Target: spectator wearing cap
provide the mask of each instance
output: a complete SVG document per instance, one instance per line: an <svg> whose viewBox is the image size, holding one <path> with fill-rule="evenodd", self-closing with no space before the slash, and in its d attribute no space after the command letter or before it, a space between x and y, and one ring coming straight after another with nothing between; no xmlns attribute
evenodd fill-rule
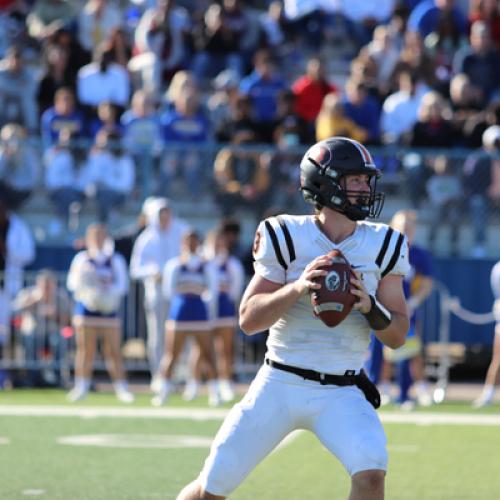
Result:
<svg viewBox="0 0 500 500"><path fill-rule="evenodd" d="M38 130L38 112L36 98L37 86L37 82L32 72L25 66L22 54L20 49L16 47L11 47L7 52L6 57L0 61L0 126L9 123L17 123L27 128L30 133Z"/></svg>
<svg viewBox="0 0 500 500"><path fill-rule="evenodd" d="M500 199L500 167L497 158L500 147L500 126L494 125L484 131L482 138L483 147L480 151L474 152L466 159L463 169L463 184L465 197L468 201L468 205L471 224L473 228L475 245L472 250L471 257L484 257L486 253L485 248L491 203L494 199L497 203Z"/></svg>
<svg viewBox="0 0 500 500"><path fill-rule="evenodd" d="M244 95L248 95L252 102L256 120L257 120L262 131L261 136L267 142L272 142L272 132L277 115L278 98L280 93L287 88L286 83L270 54L267 50L262 50L257 52L254 58L254 69L251 74L244 78L240 84L239 91Z"/></svg>
<svg viewBox="0 0 500 500"><path fill-rule="evenodd" d="M143 281L145 290L144 303L146 314L148 358L153 388L159 376L160 361L164 351L164 326L168 309L168 304L162 292L162 273L165 265L168 260L180 254L181 240L188 230L187 224L175 217L168 199L163 198L158 198L150 200L144 208L147 219L147 226L138 237L133 247L130 266L131 278Z"/></svg>
<svg viewBox="0 0 500 500"><path fill-rule="evenodd" d="M233 70L240 78L244 71L243 58L239 52L241 39L246 28L245 18L243 17L240 22L234 22L222 6L214 2L208 8L204 17L193 30L193 41L196 51L192 65L192 70L199 82L204 82L226 68Z"/></svg>
<svg viewBox="0 0 500 500"><path fill-rule="evenodd" d="M311 128L314 127L314 123L319 113L324 99L327 94L339 92L337 87L328 81L325 74L324 64L320 58L313 56L307 62L305 74L299 77L292 85L292 90L296 98L295 105L295 110L298 116L307 122Z"/></svg>
<svg viewBox="0 0 500 500"><path fill-rule="evenodd" d="M417 5L411 13L407 25L407 30L413 32L419 32L423 39L432 32L437 30L439 24L444 16L452 16L457 29L464 36L467 32L467 20L464 14L456 4L455 0L424 0Z"/></svg>
<svg viewBox="0 0 500 500"><path fill-rule="evenodd" d="M72 89L64 87L56 91L54 98L54 105L43 113L41 117L41 135L43 144L45 148L57 143L63 130L70 134L74 140L85 136L85 119L83 114L77 107L75 101L75 97Z"/></svg>
<svg viewBox="0 0 500 500"><path fill-rule="evenodd" d="M3 198L8 208L12 210L17 210L28 199L38 183L40 171L40 166L38 158L32 146L27 140L27 135L26 131L22 126L14 124L10 124L3 126L0 132L0 198Z"/></svg>
<svg viewBox="0 0 500 500"><path fill-rule="evenodd" d="M499 90L500 84L500 52L493 47L489 29L485 22L481 21L477 21L471 26L470 39L470 47L466 47L456 54L454 62L454 71L457 73L463 73L467 75L472 83L481 89L485 102L489 102L495 92Z"/></svg>

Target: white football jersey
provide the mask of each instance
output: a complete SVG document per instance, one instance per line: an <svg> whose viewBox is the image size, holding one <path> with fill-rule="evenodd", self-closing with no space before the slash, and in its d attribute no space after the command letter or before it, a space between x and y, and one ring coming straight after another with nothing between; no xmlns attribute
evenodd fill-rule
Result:
<svg viewBox="0 0 500 500"><path fill-rule="evenodd" d="M354 233L336 246L319 228L314 216L299 216L281 215L261 221L257 230L254 245L255 273L270 281L285 284L297 280L305 268L313 259L334 249L340 249L354 269L361 273L362 280L368 292L375 296L380 279L389 274L406 275L410 268L408 260L408 243L406 237L383 223L358 222ZM346 370L359 370L363 366L370 337L370 328L365 317L354 309L341 324L330 329L318 318L314 316L310 298L306 293L270 328L267 344L269 358L285 364L314 370L325 373L344 374Z"/></svg>

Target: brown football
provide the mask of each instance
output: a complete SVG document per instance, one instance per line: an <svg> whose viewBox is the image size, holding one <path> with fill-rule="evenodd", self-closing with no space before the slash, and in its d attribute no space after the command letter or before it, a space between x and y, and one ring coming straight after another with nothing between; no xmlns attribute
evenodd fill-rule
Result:
<svg viewBox="0 0 500 500"><path fill-rule="evenodd" d="M327 271L327 274L316 279L321 285L321 289L311 291L311 301L315 315L321 319L327 326L334 327L341 323L351 311L357 297L350 293L350 279L353 272L349 262L339 250L335 249L326 255L332 260L329 265L319 268Z"/></svg>

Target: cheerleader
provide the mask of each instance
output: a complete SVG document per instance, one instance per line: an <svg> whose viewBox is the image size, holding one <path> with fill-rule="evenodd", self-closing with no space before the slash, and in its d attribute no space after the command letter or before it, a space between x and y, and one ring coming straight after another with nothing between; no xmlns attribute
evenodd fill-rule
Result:
<svg viewBox="0 0 500 500"><path fill-rule="evenodd" d="M207 242L209 246L208 250L218 273L219 290L216 316L213 333L219 380L220 397L225 402L232 401L235 397L233 385L234 345L234 338L238 321L237 316L238 304L243 290L244 280L244 272L243 267L239 259L229 254L229 243L223 231L217 230L211 236Z"/></svg>
<svg viewBox="0 0 500 500"><path fill-rule="evenodd" d="M94 358L98 340L102 340L105 360L108 371L112 379L117 398L124 403L132 403L134 398L127 386L120 349L121 337L121 320L118 315L122 299L128 289L128 282L126 264L122 256L114 252L112 241L108 238L105 227L101 224L91 224L87 230L85 239L86 249L78 253L72 261L67 279L67 287L73 294L76 303L72 320L76 333L75 385L68 395L68 400L74 402L85 398L89 391Z"/></svg>
<svg viewBox="0 0 500 500"><path fill-rule="evenodd" d="M171 389L171 380L176 363L182 351L187 338L192 337L199 349L202 358L206 364L208 384L209 404L215 407L219 402L216 378L216 373L211 334L212 325L210 320L214 317L215 299L217 292L217 277L214 267L199 256L198 251L200 242L197 233L189 231L182 237L181 255L170 260L166 263L163 274L163 292L170 305L169 314L166 324L166 349L160 365L160 369L162 376L158 393L152 400L153 406L159 406L165 403ZM202 299L204 294L207 300Z"/></svg>

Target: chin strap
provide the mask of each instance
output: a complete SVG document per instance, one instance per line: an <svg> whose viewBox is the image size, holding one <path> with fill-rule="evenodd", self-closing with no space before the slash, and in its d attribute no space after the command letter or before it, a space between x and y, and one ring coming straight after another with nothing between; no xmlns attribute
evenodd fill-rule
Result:
<svg viewBox="0 0 500 500"><path fill-rule="evenodd" d="M368 322L370 326L373 330L378 331L386 329L390 324L392 320L392 316L390 312L372 295L370 295L371 307L370 311L364 315Z"/></svg>

